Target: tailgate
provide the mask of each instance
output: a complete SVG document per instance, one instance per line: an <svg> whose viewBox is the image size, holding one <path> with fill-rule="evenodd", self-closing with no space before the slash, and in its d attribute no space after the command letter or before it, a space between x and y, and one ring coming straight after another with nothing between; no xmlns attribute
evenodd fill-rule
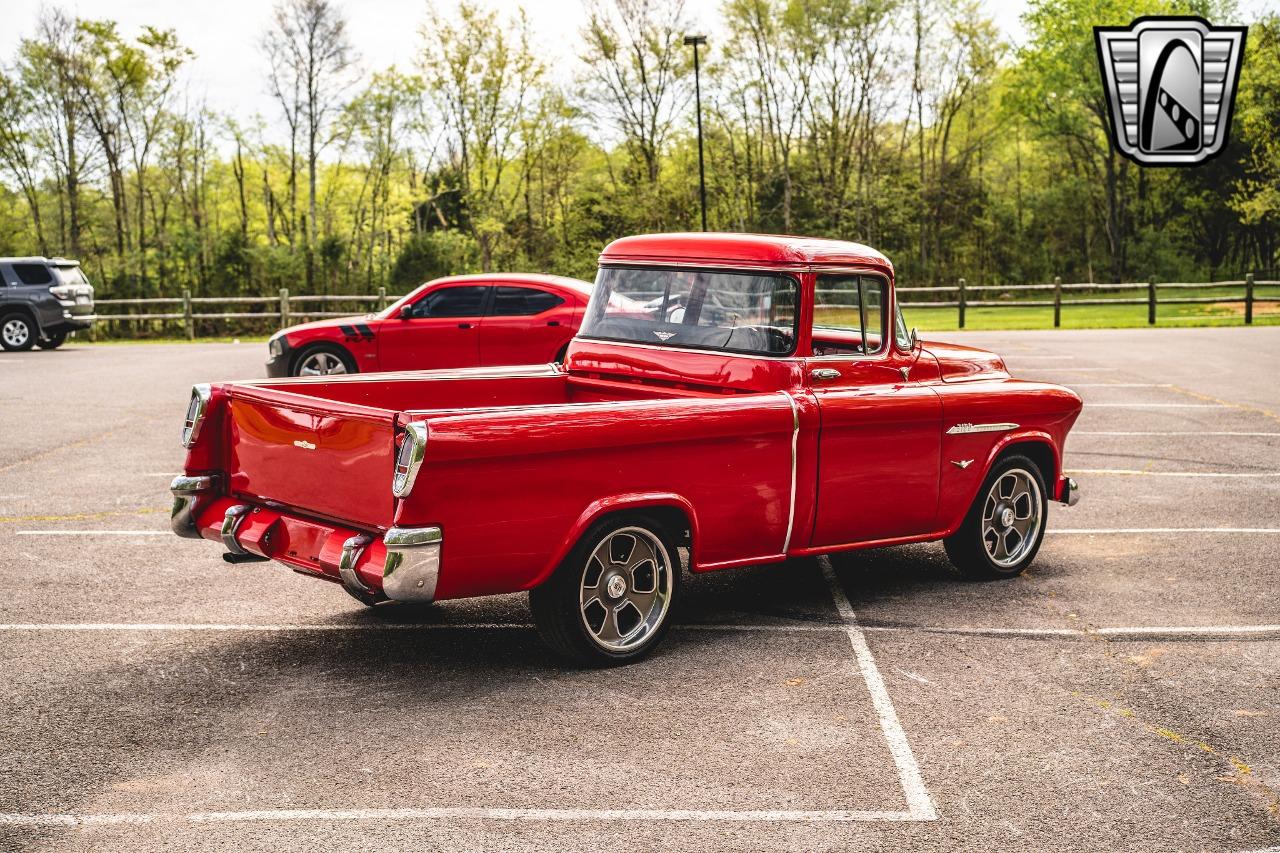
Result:
<svg viewBox="0 0 1280 853"><path fill-rule="evenodd" d="M228 464L231 493L244 497L277 502L306 513L345 522L356 526L386 528L391 526L395 504L391 489L395 450L395 412L322 400L290 392L234 386L229 390L227 432L229 451Z"/></svg>

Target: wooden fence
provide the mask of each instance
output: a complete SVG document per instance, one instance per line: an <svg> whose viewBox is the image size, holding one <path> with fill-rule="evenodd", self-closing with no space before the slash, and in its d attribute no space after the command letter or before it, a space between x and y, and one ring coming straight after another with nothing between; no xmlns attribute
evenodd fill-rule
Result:
<svg viewBox="0 0 1280 853"><path fill-rule="evenodd" d="M1149 325L1157 322L1158 306L1194 304L1243 305L1243 323L1253 324L1255 302L1280 302L1280 295L1258 296L1260 288L1280 288L1280 281L1255 281L1253 274L1242 280L1204 283L1156 282L1153 277L1146 282L1113 284L1079 283L1064 284L1058 278L1051 284L971 286L962 278L954 286L898 287L904 308L955 308L959 328L965 328L968 308L1053 308L1053 327L1060 327L1063 309L1075 306L1146 305ZM380 287L375 295L291 295L287 288L279 290L279 296L194 297L186 290L181 297L96 300L96 307L119 307L127 310L117 313L97 313L99 322L110 323L181 322L185 335L193 340L200 322L249 320L274 321L280 329L303 320L349 315L352 311L324 310L334 304L379 311L398 298ZM994 292L1002 294L1045 294L1045 299L1028 298L974 299L972 295ZM1144 297L1106 297L1098 293L1145 290ZM1191 293L1243 288L1243 294L1185 295ZM207 307L254 307L258 310L209 311ZM916 295L928 297L955 293L955 300L915 299Z"/></svg>

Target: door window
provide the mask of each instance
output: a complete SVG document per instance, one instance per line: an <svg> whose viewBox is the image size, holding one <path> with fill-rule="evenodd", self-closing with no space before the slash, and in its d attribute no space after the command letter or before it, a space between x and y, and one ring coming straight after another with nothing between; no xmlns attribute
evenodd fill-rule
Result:
<svg viewBox="0 0 1280 853"><path fill-rule="evenodd" d="M819 355L877 354L884 349L885 335L885 285L883 280L874 276L856 275L823 275L818 278L814 306L814 354Z"/></svg>
<svg viewBox="0 0 1280 853"><path fill-rule="evenodd" d="M429 293L414 303L405 315L412 318L469 317L480 317L483 313L484 302L490 286L464 286L440 288Z"/></svg>
<svg viewBox="0 0 1280 853"><path fill-rule="evenodd" d="M536 315L562 304L564 300L555 294L545 291L530 288L510 286L497 286L495 290L493 304L489 313L493 316L529 316Z"/></svg>

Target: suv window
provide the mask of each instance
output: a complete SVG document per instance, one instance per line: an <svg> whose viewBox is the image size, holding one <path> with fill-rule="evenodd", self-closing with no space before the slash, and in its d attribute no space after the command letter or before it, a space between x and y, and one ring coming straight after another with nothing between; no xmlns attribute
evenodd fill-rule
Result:
<svg viewBox="0 0 1280 853"><path fill-rule="evenodd" d="M28 285L43 285L52 283L52 277L46 265L25 263L26 264L12 264L12 269L22 283Z"/></svg>
<svg viewBox="0 0 1280 853"><path fill-rule="evenodd" d="M446 287L432 291L413 304L405 316L416 318L459 317L480 317L483 313L484 301L490 286L468 286Z"/></svg>
<svg viewBox="0 0 1280 853"><path fill-rule="evenodd" d="M496 316L526 316L539 314L563 303L564 299L553 293L530 288L510 286L497 286L495 290L493 304L489 314Z"/></svg>
<svg viewBox="0 0 1280 853"><path fill-rule="evenodd" d="M862 275L823 275L818 278L814 306L814 336L820 340L822 330L852 331L859 341L854 350L859 354L875 354L883 350L885 338L885 282L880 278Z"/></svg>

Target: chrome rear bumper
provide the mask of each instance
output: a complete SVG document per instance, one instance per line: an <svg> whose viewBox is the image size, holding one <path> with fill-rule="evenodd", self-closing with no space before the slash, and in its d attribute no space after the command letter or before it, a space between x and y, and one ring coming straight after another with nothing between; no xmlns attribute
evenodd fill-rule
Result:
<svg viewBox="0 0 1280 853"><path fill-rule="evenodd" d="M174 500L171 511L171 526L174 533L181 537L197 539L202 538L196 524L202 502L217 495L220 482L216 475L205 475L195 476L179 475L172 482L170 487Z"/></svg>
<svg viewBox="0 0 1280 853"><path fill-rule="evenodd" d="M383 593L390 599L404 601L427 603L433 601L439 576L442 542L442 530L437 527L418 528L392 528L386 532L383 539L386 551L382 581Z"/></svg>

